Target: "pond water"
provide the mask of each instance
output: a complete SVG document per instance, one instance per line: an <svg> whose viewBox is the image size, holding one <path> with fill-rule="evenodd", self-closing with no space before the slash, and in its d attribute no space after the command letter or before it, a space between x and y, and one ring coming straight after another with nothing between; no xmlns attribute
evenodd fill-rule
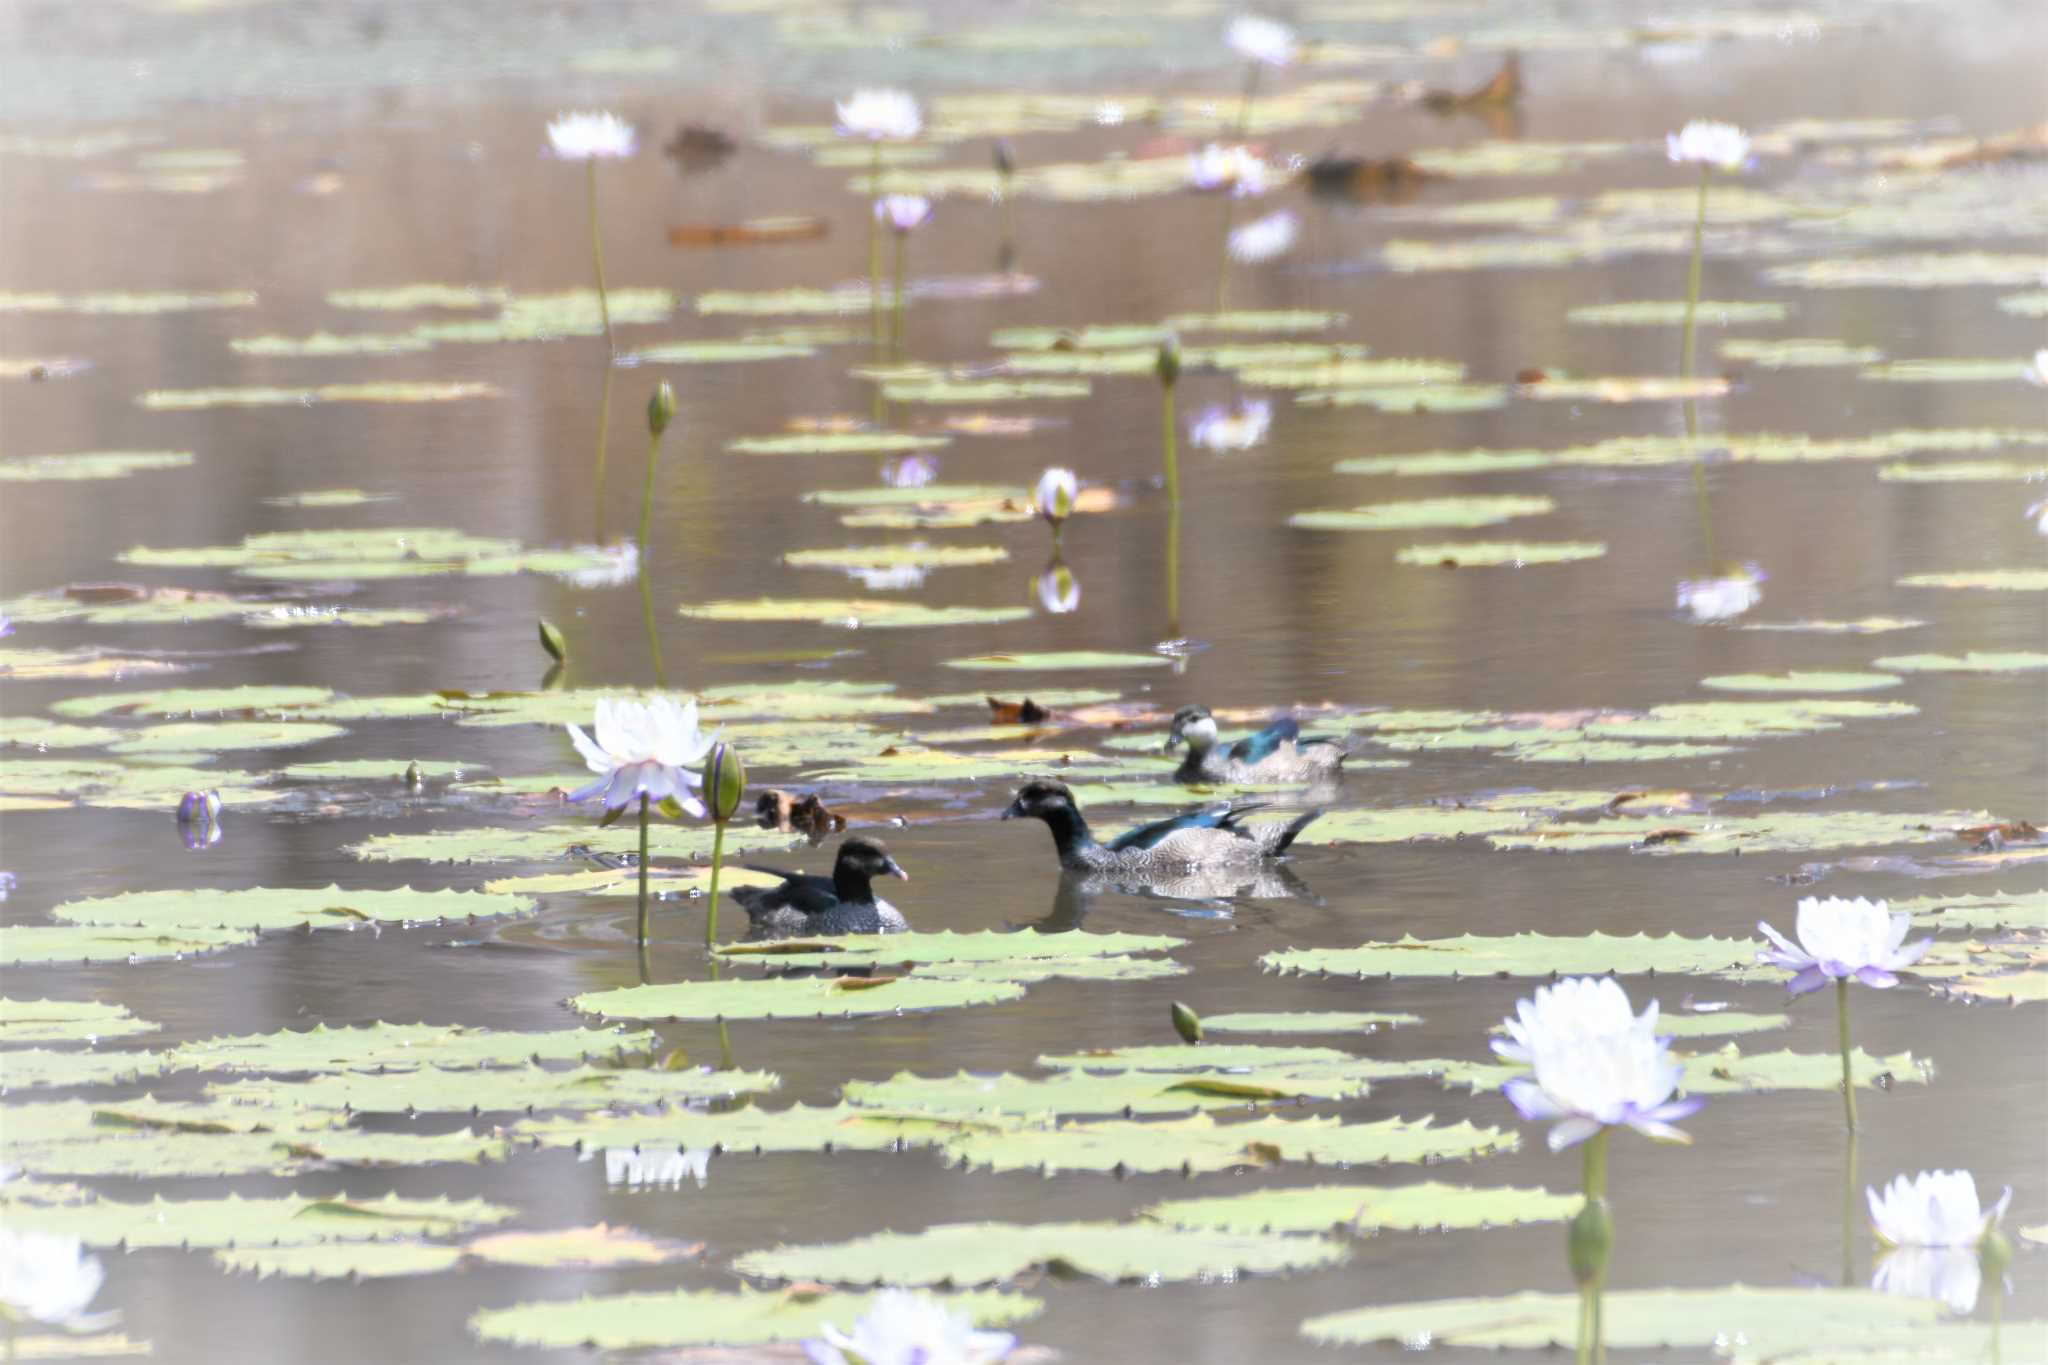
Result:
<svg viewBox="0 0 2048 1365"><path fill-rule="evenodd" d="M1856 1044L1891 1067L1845 1142L1831 991L1787 1001L1777 972L1646 971L1639 946L1589 964L1702 1030L1717 1008L1790 1017L1764 1032L1678 1044L1816 1056L1804 1083L1711 1095L1680 1146L1614 1139L1615 1291L1868 1285L1875 1263L1860 1185L1942 1167L2015 1192L2008 1228L2048 1224L2048 1074L2038 966L2044 802L2044 391L2024 374L2041 342L2048 176L2036 141L1978 144L2038 121L2048 26L2032 6L1717 8L1657 28L1601 8L1531 19L1508 5L1301 5L1289 17L1326 44L1262 83L1249 138L1267 158L1409 157L1431 176L1399 193L1316 198L1291 182L1244 201L1182 189L1180 165L1236 118L1242 75L1206 5L869 10L863 7L304 7L16 7L0 72L0 590L18 629L0 648L2 943L40 944L60 905L149 889L479 887L597 868L571 846L631 847L557 792L585 780L560 720L589 721L595 690L548 711L523 693L669 686L727 726L759 787L819 792L911 872L890 894L917 930L1171 935L1112 980L1055 974L993 1004L851 1017L637 1021L634 1053L775 1073L780 1084L711 1107L834 1105L850 1081L1043 1071L1038 1057L1177 1042L1169 1010L1414 1015L1367 1032L1210 1033L1207 1045L1321 1046L1377 1061L1487 1060L1486 1033L1544 978L1476 954L1460 974L1275 972L1268 954L1469 935L1752 937L1809 894L1922 900L1941 969L1853 999ZM1183 1175L1184 1126L1132 1140L1164 1170L1040 1169L904 1131L903 1150L720 1151L675 1187L611 1184L599 1149L537 1144L548 1110L356 1114L366 1132L485 1135L487 1160L358 1165L280 1149L238 1167L145 1137L111 1160L89 1135L51 1144L25 1104L225 1100L208 1066L77 1086L78 1041L45 1074L1 1066L4 1162L111 1200L481 1197L508 1210L501 1231L613 1226L701 1249L655 1265L509 1265L482 1255L358 1279L256 1275L190 1250L94 1235L118 1329L165 1361L546 1359L472 1328L478 1310L631 1291L786 1289L733 1266L744 1253L955 1223L1123 1220L1164 1201L1325 1184L1579 1188L1580 1167L1492 1090L1391 1073L1354 1098L1281 1103L1280 1116L1497 1127L1477 1159L1353 1163L1246 1155ZM527 883L527 916L281 931L170 961L6 960L0 995L120 1005L159 1029L97 1042L92 1055L375 1021L537 1032L605 1024L570 997L707 977L702 896L658 901L648 962L636 961L629 880L604 893ZM1044 1305L1011 1330L1072 1360L1394 1359L1399 1345L1319 1345L1300 1324L1353 1307L1573 1288L1558 1222L1342 1237L1320 1267L1139 1285L1033 1269L1004 1282ZM1171 811L1166 717L1197 701L1237 735L1289 709L1357 745L1350 775L1289 859L1294 895L1142 895L1063 882L1043 828L996 819L1025 776L1063 773L1105 830ZM1100 492L1061 536L1079 606L1052 612L1034 586L1052 546L1035 520L903 529L817 491L878 489L902 453L750 454L733 442L879 424L925 445L942 484L1027 489L1053 464ZM546 550L632 535L645 466L647 397L666 380L679 406L656 463L644 602L633 575L460 572L503 546L456 548L449 573L397 575L373 533L323 567L145 554L318 529L434 528ZM907 191L957 171L908 246L902 370L871 375L864 152L834 145L831 99L880 80L915 92L930 126L892 173ZM1697 175L1666 160L1661 135L1698 116L1736 120L1757 136L1755 165L1710 191L1696 372L1710 381L1693 403L1577 379L1679 377L1682 327L1610 324L1573 310L1685 296ZM590 299L524 302L591 285L583 168L544 155L550 116L609 107L638 126L639 154L596 173L617 344L601 501L593 467L607 358ZM689 617L678 606L796 598L1013 611L929 627ZM1309 510L1502 495L1535 500L1511 520L1332 531L1289 523ZM1096 355L1084 326L1185 320L1176 400L1182 511L1169 513L1151 335ZM986 560L875 586L785 554L869 545L993 547ZM2048 1359L2045 1253L2016 1238L2002 1359ZM1515 110L1432 115L1403 83L1471 91L1517 46L1526 87ZM1567 562L1452 567L1402 548L1491 541L1605 547ZM1281 209L1299 219L1291 251L1218 277L1224 232ZM1680 583L1761 568L1761 601L1719 622L1673 608ZM120 621L121 593L48 593L109 581L243 598ZM350 707L319 696L150 705L151 689L246 686L430 701ZM1206 409L1267 402L1262 438L1225 454L1190 439ZM812 217L795 240L671 246L671 228ZM93 480L25 456L189 451L190 461ZM833 847L756 831L728 858L828 871ZM191 851L172 811L201 782L227 794L219 842ZM64 1231L98 1206L0 1190L0 1219ZM638 1344L791 1356L597 1310ZM464 307L341 307L337 293L473 285ZM1129 656L1109 667L962 669L959 659L1072 650ZM760 359L633 360L658 345L746 338ZM660 150L684 123L730 133L734 152L680 163ZM1055 724L991 730L983 695L1050 702ZM504 853L401 841L438 830L530 835ZM1980 1358L1961 1327L1883 1359ZM758 295L843 288L853 303L802 315ZM1679 1335L1671 1350L1617 1346L1613 1359L1709 1359L1716 1344ZM1067 389L949 395L916 384L1022 379ZM1001 135L1019 168L1007 206L982 181ZM1962 921L1939 906L1998 893L2012 909ZM543 618L569 642L558 673L534 638ZM1886 619L1883 633L1751 628ZM211 295L211 308L86 298ZM279 601L323 622L271 629ZM859 1282L906 1278L879 1254ZM779 970L729 958L726 980Z"/></svg>

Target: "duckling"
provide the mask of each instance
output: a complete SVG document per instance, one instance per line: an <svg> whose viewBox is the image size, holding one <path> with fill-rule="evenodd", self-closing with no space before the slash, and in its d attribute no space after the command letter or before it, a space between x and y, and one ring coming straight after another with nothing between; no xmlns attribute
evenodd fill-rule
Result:
<svg viewBox="0 0 2048 1365"><path fill-rule="evenodd" d="M1313 809L1288 822L1246 827L1238 822L1265 805L1224 802L1192 808L1172 817L1140 826L1105 844L1095 840L1066 785L1053 779L1035 779L1025 784L1001 818L1037 818L1051 829L1062 868L1076 872L1168 875L1202 867L1248 866L1282 856L1301 831L1323 812Z"/></svg>
<svg viewBox="0 0 2048 1365"><path fill-rule="evenodd" d="M1185 742L1188 754L1174 774L1182 783L1310 783L1334 781L1351 750L1343 740L1319 737L1301 738L1299 723L1290 717L1282 719L1220 750L1216 723L1206 707L1189 704L1175 713L1163 750L1169 753Z"/></svg>
<svg viewBox="0 0 2048 1365"><path fill-rule="evenodd" d="M879 841L854 835L840 844L831 878L750 864L746 867L783 878L779 887L735 887L730 894L750 917L749 940L808 936L904 932L910 925L897 909L874 895L870 880L885 873L908 881L908 876Z"/></svg>

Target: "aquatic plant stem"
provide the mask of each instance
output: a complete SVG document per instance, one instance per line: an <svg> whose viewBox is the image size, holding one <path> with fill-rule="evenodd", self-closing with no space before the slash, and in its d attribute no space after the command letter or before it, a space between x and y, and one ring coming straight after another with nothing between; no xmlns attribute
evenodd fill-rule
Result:
<svg viewBox="0 0 2048 1365"><path fill-rule="evenodd" d="M1215 311L1219 313L1225 312L1230 271L1229 241L1233 225L1235 199L1233 191L1226 189L1224 193L1218 251L1219 261Z"/></svg>
<svg viewBox="0 0 2048 1365"><path fill-rule="evenodd" d="M1262 64L1256 61L1249 64L1240 104L1240 108L1236 128L1236 138L1241 141L1248 135L1250 113L1260 82Z"/></svg>
<svg viewBox="0 0 2048 1365"><path fill-rule="evenodd" d="M895 238L893 254L893 303L891 341L893 358L900 360L904 344L905 272L908 233L898 232Z"/></svg>
<svg viewBox="0 0 2048 1365"><path fill-rule="evenodd" d="M1851 1037L1849 1007L1849 978L1838 978L1836 984L1839 1045L1841 1055L1845 1118L1848 1130L1853 1134L1857 1130L1858 1121L1851 1062Z"/></svg>
<svg viewBox="0 0 2048 1365"><path fill-rule="evenodd" d="M1703 234L1711 172L1711 168L1702 165L1693 236L1693 246L1689 268L1683 334L1681 372L1683 378L1689 380L1693 377L1696 351L1696 315L1701 290L1703 267Z"/></svg>
<svg viewBox="0 0 2048 1365"><path fill-rule="evenodd" d="M731 1070L734 1065L733 1053L726 1019L721 1015L717 1022L721 1053L720 1070ZM709 980L714 983L721 980L721 963L714 954L709 960L708 969Z"/></svg>
<svg viewBox="0 0 2048 1365"><path fill-rule="evenodd" d="M1855 1249L1859 1230L1857 1190L1858 1158L1858 1136L1853 1129L1848 1133L1843 1191L1843 1252L1842 1285L1846 1288L1856 1287L1859 1282L1855 1272Z"/></svg>
<svg viewBox="0 0 2048 1365"><path fill-rule="evenodd" d="M872 149L870 167L868 230L869 281L871 308L871 340L878 349L882 343L883 327L881 304L881 245L879 220L874 208L880 197L882 162L880 140L871 142Z"/></svg>
<svg viewBox="0 0 2048 1365"><path fill-rule="evenodd" d="M596 523L595 543L602 545L604 541L604 523L609 414L615 369L610 354L606 357L604 381L602 386L597 441L595 481Z"/></svg>
<svg viewBox="0 0 2048 1365"><path fill-rule="evenodd" d="M1000 258L1007 262L1014 254L1014 226L1011 200L1014 176L1012 172L1002 172L999 178L999 191L1001 210L1001 243Z"/></svg>
<svg viewBox="0 0 2048 1365"><path fill-rule="evenodd" d="M1578 1351L1579 1365L1592 1365L1606 1360L1602 1296L1610 1249L1603 1245L1598 1249L1597 1260L1581 1286L1582 1299ZM1586 1210L1604 1205L1607 1180L1607 1150L1611 1130L1604 1127L1586 1141L1583 1159L1583 1186Z"/></svg>
<svg viewBox="0 0 2048 1365"><path fill-rule="evenodd" d="M638 949L644 953L648 945L649 935L649 852L650 806L648 793L642 792L639 799L638 907L636 933Z"/></svg>
<svg viewBox="0 0 2048 1365"><path fill-rule="evenodd" d="M707 952L715 947L718 912L718 897L722 858L723 839L727 821L717 819L714 823L714 842L707 899L706 942Z"/></svg>
<svg viewBox="0 0 2048 1365"><path fill-rule="evenodd" d="M657 453L661 438L658 433L650 436L636 541L639 569L644 578L648 563L652 503L654 494Z"/></svg>
<svg viewBox="0 0 2048 1365"><path fill-rule="evenodd" d="M641 565L638 580L644 627L648 640L652 665L657 685L665 689L667 685L655 619L651 589L644 560Z"/></svg>
<svg viewBox="0 0 2048 1365"><path fill-rule="evenodd" d="M601 319L609 359L616 356L616 347L609 316L603 252L599 220L597 180L597 157L586 158L588 216Z"/></svg>
<svg viewBox="0 0 2048 1365"><path fill-rule="evenodd" d="M1177 423L1175 388L1169 384L1162 387L1162 429L1165 487L1168 505L1168 529L1166 555L1168 639L1180 639L1179 582L1179 556L1181 501L1177 454Z"/></svg>

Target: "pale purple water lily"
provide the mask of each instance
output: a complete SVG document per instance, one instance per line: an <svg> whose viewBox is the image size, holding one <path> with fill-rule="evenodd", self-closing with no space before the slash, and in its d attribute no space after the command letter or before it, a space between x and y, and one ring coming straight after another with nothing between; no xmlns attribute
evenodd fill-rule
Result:
<svg viewBox="0 0 2048 1365"><path fill-rule="evenodd" d="M1268 400L1241 400L1229 408L1219 406L1206 409L1192 427L1190 438L1193 444L1219 454L1235 453L1253 448L1265 440L1271 423L1272 405Z"/></svg>
<svg viewBox="0 0 2048 1365"><path fill-rule="evenodd" d="M98 1259L87 1254L80 1239L47 1233L0 1228L0 1315L17 1322L26 1320L78 1332L93 1331L118 1317L113 1313L88 1315L85 1311L104 1283L104 1267Z"/></svg>
<svg viewBox="0 0 2048 1365"><path fill-rule="evenodd" d="M1233 260L1246 264L1259 264L1278 258L1292 248L1299 234L1299 220L1293 213L1282 210L1235 229L1229 234L1227 248Z"/></svg>
<svg viewBox="0 0 2048 1365"><path fill-rule="evenodd" d="M1078 493L1078 482L1072 470L1061 467L1050 467L1043 472L1034 492L1034 503L1040 517L1056 527L1072 513Z"/></svg>
<svg viewBox="0 0 2048 1365"><path fill-rule="evenodd" d="M1075 611L1079 606L1081 594L1077 578L1065 564L1055 561L1033 581L1039 603L1051 614L1066 614Z"/></svg>
<svg viewBox="0 0 2048 1365"><path fill-rule="evenodd" d="M971 1318L934 1297L891 1288L877 1294L867 1310L847 1333L828 1323L818 1338L805 1339L803 1347L813 1365L980 1365L1005 1359L1016 1347L1014 1334L975 1330Z"/></svg>
<svg viewBox="0 0 2048 1365"><path fill-rule="evenodd" d="M1679 132L1667 135L1667 159L1674 163L1705 165L1725 171L1739 170L1749 161L1751 141L1739 127L1726 123L1702 120L1695 120L1685 125Z"/></svg>
<svg viewBox="0 0 2048 1365"><path fill-rule="evenodd" d="M654 803L673 798L686 812L701 818L706 810L691 789L701 786L701 775L689 769L703 760L717 737L699 735L696 700L680 706L668 697L656 697L646 702L615 698L601 699L596 705L595 741L574 723L566 727L574 745L598 780L568 795L575 802L602 794L607 812L621 810L641 794Z"/></svg>
<svg viewBox="0 0 2048 1365"><path fill-rule="evenodd" d="M912 488L923 487L935 481L939 472L939 463L935 456L923 453L915 453L885 462L881 472L881 482L886 486L896 488Z"/></svg>
<svg viewBox="0 0 2048 1365"><path fill-rule="evenodd" d="M551 150L556 157L571 160L616 159L630 157L636 149L637 141L634 128L616 115L601 111L561 113L546 126Z"/></svg>
<svg viewBox="0 0 2048 1365"><path fill-rule="evenodd" d="M4 614L0 614L0 640L15 634L16 626L12 619Z"/></svg>
<svg viewBox="0 0 2048 1365"><path fill-rule="evenodd" d="M1227 146L1211 143L1189 156L1188 184L1202 191L1228 191L1237 197L1255 197L1265 191L1267 167L1264 162L1246 146Z"/></svg>
<svg viewBox="0 0 2048 1365"><path fill-rule="evenodd" d="M1776 946L1759 951L1756 960L1794 972L1788 988L1794 996L1817 989L1828 981L1852 978L1877 989L1897 985L1897 971L1915 964L1934 943L1931 936L1911 946L1904 943L1911 926L1911 914L1889 912L1887 901L1808 897L1798 902L1795 927L1796 945L1767 923L1759 922L1759 930Z"/></svg>
<svg viewBox="0 0 2048 1365"><path fill-rule="evenodd" d="M1680 581L1676 590L1676 606L1696 623L1710 623L1734 618L1749 611L1762 600L1761 586L1769 578L1758 565L1747 564L1716 578Z"/></svg>
<svg viewBox="0 0 2048 1365"><path fill-rule="evenodd" d="M180 824L205 824L217 821L224 804L218 791L210 789L205 791L189 791L181 798L177 811L177 819Z"/></svg>
<svg viewBox="0 0 2048 1365"><path fill-rule="evenodd" d="M891 193L876 200L874 208L876 219L899 234L907 234L928 221L932 213L932 204L929 199L918 195Z"/></svg>
<svg viewBox="0 0 2048 1365"><path fill-rule="evenodd" d="M658 1151L616 1147L603 1150L606 1184L634 1189L657 1187L679 1189L686 1178L702 1189L708 1182L708 1170L711 1153L709 1148ZM595 1149L587 1149L580 1159L588 1162L596 1155Z"/></svg>
<svg viewBox="0 0 2048 1365"><path fill-rule="evenodd" d="M838 134L843 137L868 139L873 141L914 139L921 132L922 122L917 102L909 93L894 89L872 88L858 90L849 98L836 104Z"/></svg>
<svg viewBox="0 0 2048 1365"><path fill-rule="evenodd" d="M1577 978L1539 989L1534 999L1519 1003L1516 1017L1506 1021L1509 1054L1530 1062L1534 1075L1507 1080L1502 1091L1525 1120L1556 1121L1547 1138L1550 1151L1562 1150L1613 1126L1627 1126L1655 1140L1684 1143L1691 1139L1673 1123L1698 1111L1704 1102L1697 1098L1674 1100L1683 1064L1669 1053L1668 1040L1655 1035L1656 1006L1634 1016L1619 984Z"/></svg>
<svg viewBox="0 0 2048 1365"><path fill-rule="evenodd" d="M1299 55L1299 44L1292 30L1280 22L1254 15L1242 15L1232 20L1225 33L1226 43L1236 52L1248 60L1275 67L1283 67L1292 63Z"/></svg>
<svg viewBox="0 0 2048 1365"><path fill-rule="evenodd" d="M2012 1190L2008 1186L1997 1203L1986 1209L1981 1203L1972 1173L1960 1170L1937 1170L1897 1176L1883 1191L1868 1186L1866 1192L1874 1232L1889 1246L1973 1248L1999 1223L2011 1202Z"/></svg>

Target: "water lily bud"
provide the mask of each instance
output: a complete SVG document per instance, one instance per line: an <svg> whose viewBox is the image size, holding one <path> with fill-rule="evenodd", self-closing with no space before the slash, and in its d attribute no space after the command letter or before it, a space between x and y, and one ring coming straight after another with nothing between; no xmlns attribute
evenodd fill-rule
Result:
<svg viewBox="0 0 2048 1365"><path fill-rule="evenodd" d="M1170 388L1176 384L1182 369L1180 346L1176 335L1169 332L1159 345L1155 369L1162 384Z"/></svg>
<svg viewBox="0 0 2048 1365"><path fill-rule="evenodd" d="M740 806L745 789L746 777L744 765L735 747L729 743L721 742L714 746L707 759L704 774L704 791L713 819L721 823L730 819Z"/></svg>
<svg viewBox="0 0 2048 1365"><path fill-rule="evenodd" d="M648 421L651 434L659 438L676 415L677 403L672 386L665 381L657 386L648 404Z"/></svg>
<svg viewBox="0 0 2048 1365"><path fill-rule="evenodd" d="M559 663L565 663L567 658L566 640L559 629L545 618L538 621L538 631L540 642L548 655Z"/></svg>
<svg viewBox="0 0 2048 1365"><path fill-rule="evenodd" d="M993 149L993 159L994 167L998 174L1006 178L1013 174L1015 169L1014 149L1007 138L996 140Z"/></svg>
<svg viewBox="0 0 2048 1365"><path fill-rule="evenodd" d="M1190 1044L1197 1044L1203 1039L1204 1031L1200 1018L1191 1008L1180 1002L1176 1001L1171 1004L1171 1016L1174 1027L1183 1040Z"/></svg>
<svg viewBox="0 0 2048 1365"><path fill-rule="evenodd" d="M1051 467L1044 471L1034 491L1034 503L1039 516L1056 527L1072 514L1078 495L1078 483L1073 471L1060 467Z"/></svg>
<svg viewBox="0 0 2048 1365"><path fill-rule="evenodd" d="M1568 1258L1575 1282L1582 1286L1604 1280L1613 1241L1613 1224L1609 1205L1603 1197L1588 1200L1568 1226Z"/></svg>
<svg viewBox="0 0 2048 1365"><path fill-rule="evenodd" d="M181 800L177 810L177 819L180 824L202 824L216 821L222 809L222 799L217 790L187 792Z"/></svg>
<svg viewBox="0 0 2048 1365"><path fill-rule="evenodd" d="M2011 1263L2013 1256L2013 1245L1994 1222L1980 1241L1978 1247L1979 1263L1984 1275L1995 1283L2002 1279Z"/></svg>

